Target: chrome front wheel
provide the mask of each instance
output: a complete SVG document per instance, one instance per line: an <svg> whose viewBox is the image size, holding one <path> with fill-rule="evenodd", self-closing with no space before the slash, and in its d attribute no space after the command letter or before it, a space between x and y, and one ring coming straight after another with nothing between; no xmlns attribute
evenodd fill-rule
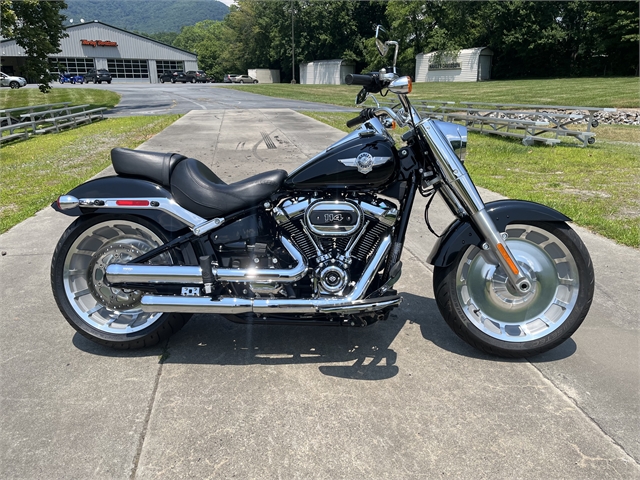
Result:
<svg viewBox="0 0 640 480"><path fill-rule="evenodd" d="M507 230L509 248L517 260L519 267L527 272L532 281L531 288L524 294L515 290L508 281L506 275L488 252L472 246L461 252L453 264L445 268L437 268L434 277L434 288L439 309L453 330L467 342L489 353L514 357L530 356L553 348L571 336L585 318L593 298L594 280L592 264L586 248L577 235L565 224L532 223L508 225Z"/></svg>
<svg viewBox="0 0 640 480"><path fill-rule="evenodd" d="M60 240L52 261L52 289L58 305L68 322L83 335L99 343L122 348L142 347L154 344L182 326L188 318L170 314L143 312L140 306L142 291L115 287L106 283L105 272L110 263L126 263L165 243L164 235L155 225L135 217L106 217L87 220L82 218L73 223ZM157 265L169 265L174 263L172 256L167 251L153 258L147 263Z"/></svg>

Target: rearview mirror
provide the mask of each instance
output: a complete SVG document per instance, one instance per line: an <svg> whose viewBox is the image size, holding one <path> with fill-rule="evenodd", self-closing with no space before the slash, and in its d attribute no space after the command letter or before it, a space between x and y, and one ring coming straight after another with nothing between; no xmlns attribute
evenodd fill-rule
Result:
<svg viewBox="0 0 640 480"><path fill-rule="evenodd" d="M378 50L381 56L385 56L388 51L388 45L385 43L388 39L388 35L385 29L379 24L376 28L375 42Z"/></svg>
<svg viewBox="0 0 640 480"><path fill-rule="evenodd" d="M364 88L362 89L361 89L356 98L356 105L359 105L363 103L367 100L368 94L367 90Z"/></svg>
<svg viewBox="0 0 640 480"><path fill-rule="evenodd" d="M397 41L389 40L387 31L379 24L376 28L376 34L375 38L376 46L381 56L385 56L388 52L390 46L394 46L395 50L392 69L393 69L393 73L396 73L396 66L399 46Z"/></svg>

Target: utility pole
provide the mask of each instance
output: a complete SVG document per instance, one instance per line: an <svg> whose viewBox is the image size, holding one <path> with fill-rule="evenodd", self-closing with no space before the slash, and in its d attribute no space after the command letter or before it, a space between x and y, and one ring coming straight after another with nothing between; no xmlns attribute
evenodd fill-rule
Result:
<svg viewBox="0 0 640 480"><path fill-rule="evenodd" d="M294 25L294 5L293 0L291 0L291 18L292 46L292 84L296 84L295 65L295 48Z"/></svg>

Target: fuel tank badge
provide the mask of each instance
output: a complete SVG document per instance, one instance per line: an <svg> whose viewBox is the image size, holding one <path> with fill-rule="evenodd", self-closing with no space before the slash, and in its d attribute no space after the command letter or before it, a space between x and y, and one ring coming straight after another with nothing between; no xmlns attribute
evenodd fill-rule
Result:
<svg viewBox="0 0 640 480"><path fill-rule="evenodd" d="M343 159L337 160L348 167L357 167L358 171L363 174L367 174L372 171L373 167L384 164L392 158L390 157L373 157L370 153L363 152L355 158Z"/></svg>

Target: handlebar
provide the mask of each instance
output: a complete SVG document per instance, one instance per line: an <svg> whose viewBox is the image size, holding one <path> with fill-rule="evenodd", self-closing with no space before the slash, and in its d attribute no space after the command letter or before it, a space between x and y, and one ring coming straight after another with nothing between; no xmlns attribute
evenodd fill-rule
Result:
<svg viewBox="0 0 640 480"><path fill-rule="evenodd" d="M364 122L366 120L361 117L362 116L358 116L348 121L347 120L346 125L349 129L350 128L354 127Z"/></svg>
<svg viewBox="0 0 640 480"><path fill-rule="evenodd" d="M374 108L364 108L358 116L346 122L346 127L351 128L364 122L374 117L376 112Z"/></svg>
<svg viewBox="0 0 640 480"><path fill-rule="evenodd" d="M351 74L347 74L345 78L345 83L348 85L357 85L367 87L373 85L377 80L371 75Z"/></svg>

